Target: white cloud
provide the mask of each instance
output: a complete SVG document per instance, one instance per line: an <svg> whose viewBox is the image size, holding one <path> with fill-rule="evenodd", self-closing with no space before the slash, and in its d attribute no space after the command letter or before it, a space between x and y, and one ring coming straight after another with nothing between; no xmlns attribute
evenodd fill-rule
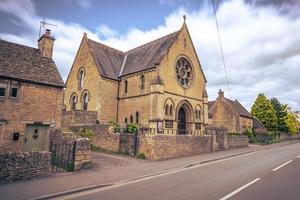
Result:
<svg viewBox="0 0 300 200"><path fill-rule="evenodd" d="M294 109L300 110L300 82L298 81L300 72L300 34L300 18L283 15L273 7L255 7L251 4L247 4L240 0L229 0L221 3L217 14L219 20L224 52L230 81L230 98L237 99L249 109L260 91L271 97L277 97L283 102L287 103ZM218 89L222 88L228 97L228 91L219 49L216 29L211 7L207 6L197 11L189 11L180 9L167 16L163 24L154 29L148 30L142 30L134 28L123 34L119 34L106 25L100 24L96 32L91 32L82 25L63 22L55 19L49 19L50 22L59 25L52 32L56 36L54 58L64 79L66 78L81 40L83 32L87 32L89 37L99 41L101 37L103 43L121 50L127 50L177 30L182 26L182 15L187 13L187 23L196 48L208 82L207 87L211 101L216 97ZM18 36L5 34L0 34L2 38L36 47L36 27L40 19L35 13L34 6L31 1L26 0L24 4L17 4L18 8L14 12L15 1L0 2L0 11L15 15L25 24L32 25L32 34Z"/></svg>

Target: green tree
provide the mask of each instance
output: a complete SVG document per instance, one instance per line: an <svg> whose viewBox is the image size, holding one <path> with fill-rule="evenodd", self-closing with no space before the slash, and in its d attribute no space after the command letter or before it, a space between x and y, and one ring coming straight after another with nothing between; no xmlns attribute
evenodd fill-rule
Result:
<svg viewBox="0 0 300 200"><path fill-rule="evenodd" d="M292 134L296 134L298 131L298 122L297 117L295 113L289 110L287 113L287 114L285 118L285 122L288 129L288 132Z"/></svg>
<svg viewBox="0 0 300 200"><path fill-rule="evenodd" d="M282 104L277 98L272 98L271 101L273 107L276 112L277 120L277 130L284 132L288 132L288 129L285 122L285 119L287 115L287 106L286 104Z"/></svg>
<svg viewBox="0 0 300 200"><path fill-rule="evenodd" d="M256 117L267 129L269 131L276 131L277 129L277 119L276 112L273 107L270 100L269 101L263 93L260 93L252 106L251 111L252 116Z"/></svg>

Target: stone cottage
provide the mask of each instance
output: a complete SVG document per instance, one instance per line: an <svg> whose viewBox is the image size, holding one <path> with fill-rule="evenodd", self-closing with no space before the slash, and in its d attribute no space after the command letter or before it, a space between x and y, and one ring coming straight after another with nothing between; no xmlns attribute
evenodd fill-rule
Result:
<svg viewBox="0 0 300 200"><path fill-rule="evenodd" d="M61 119L64 83L52 58L54 39L50 34L50 30L46 30L45 34L40 37L38 41L38 48L34 48L6 41L0 39L0 152L17 151L43 150L47 149L49 132L53 129L58 129L61 125Z"/></svg>
<svg viewBox="0 0 300 200"><path fill-rule="evenodd" d="M206 79L186 24L185 21L180 30L125 52L110 47L95 41L89 39L86 33L84 34L77 54L67 79L64 100L64 104L67 112L78 111L86 112L86 115L92 111L97 113L95 121L102 123L106 123L112 120L121 123L133 123L137 124L141 127L152 128L161 132L165 131L175 134L185 134L191 132L203 132L208 122L208 111L206 85Z"/></svg>
<svg viewBox="0 0 300 200"><path fill-rule="evenodd" d="M214 101L210 101L208 102L209 112L209 125L213 127L222 127L226 128L229 132L243 132L248 129L252 130L253 128L253 118L249 112L236 100L235 101L228 99L224 97L224 92L221 90L219 90L217 99Z"/></svg>

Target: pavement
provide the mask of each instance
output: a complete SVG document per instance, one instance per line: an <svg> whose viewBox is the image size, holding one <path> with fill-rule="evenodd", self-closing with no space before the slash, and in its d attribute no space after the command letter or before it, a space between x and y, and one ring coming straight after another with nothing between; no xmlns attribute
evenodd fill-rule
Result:
<svg viewBox="0 0 300 200"><path fill-rule="evenodd" d="M99 153L93 153L93 161L90 169L84 170L74 173L69 173L43 178L0 185L0 199L48 199L61 196L62 195L71 195L75 193L100 189L101 188L105 188L123 183L129 183L146 179L153 177L165 175L169 173L177 172L179 170L192 169L200 165L212 164L223 160L237 158L240 156L251 155L255 153L256 157L258 157L266 151L279 148L291 147L299 144L298 141L290 141L280 143L262 146L263 145L251 145L247 148L236 149L180 158L161 161L151 161L138 159L129 157ZM183 188L190 188L190 183L183 177L178 178L186 181L182 185ZM206 169L216 175L219 173L223 174L227 174L227 171L217 172L219 170L213 171L214 168ZM207 177L204 177L205 180L214 180ZM178 179L170 181L176 183ZM196 172L196 174L202 174L200 172ZM240 173L235 175L239 175L244 176ZM274 157L274 161L278 162ZM241 171L245 173L245 169ZM111 199L115 198L107 198Z"/></svg>

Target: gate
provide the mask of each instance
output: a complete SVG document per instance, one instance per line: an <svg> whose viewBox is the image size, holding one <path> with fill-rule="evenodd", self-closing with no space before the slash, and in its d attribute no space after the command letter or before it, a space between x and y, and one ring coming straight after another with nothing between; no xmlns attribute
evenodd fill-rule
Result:
<svg viewBox="0 0 300 200"><path fill-rule="evenodd" d="M55 143L51 142L50 144L51 160L52 172L70 172L74 171L75 154L76 148L76 141L73 142L75 143L69 143L71 144L65 143Z"/></svg>

